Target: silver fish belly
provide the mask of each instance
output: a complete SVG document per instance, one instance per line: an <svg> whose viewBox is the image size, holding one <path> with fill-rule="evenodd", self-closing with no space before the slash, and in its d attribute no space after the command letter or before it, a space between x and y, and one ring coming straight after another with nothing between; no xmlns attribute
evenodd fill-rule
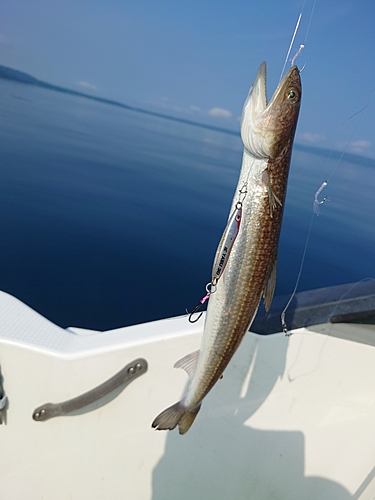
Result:
<svg viewBox="0 0 375 500"><path fill-rule="evenodd" d="M263 295L266 312L270 308L275 287L278 245L292 148L298 117L302 90L299 69L294 65L281 81L268 104L266 97L266 64L262 62L244 105L241 123L241 136L244 146L242 166L230 214L234 212L240 200L242 212L241 224L223 272L210 295L200 350L185 356L174 365L186 370L190 378L190 384L184 398L158 415L152 424L157 430L174 429L178 424L180 434L186 433L194 421L204 398L222 375L225 369L251 325Z"/></svg>

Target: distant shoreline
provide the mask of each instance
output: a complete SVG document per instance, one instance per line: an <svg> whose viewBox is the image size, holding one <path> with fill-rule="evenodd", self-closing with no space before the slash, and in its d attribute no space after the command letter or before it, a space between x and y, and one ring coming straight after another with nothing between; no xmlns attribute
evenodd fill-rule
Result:
<svg viewBox="0 0 375 500"><path fill-rule="evenodd" d="M24 72L0 65L0 78L26 84L40 87L55 91L80 97L96 101L101 103L115 106L135 112L157 117L164 119L210 130L238 137L240 137L239 131L217 127L182 118L175 117L168 115L132 106L116 101L94 96L48 83L38 79ZM331 156L333 159L341 157L343 151L337 150L332 150L294 142L294 149L301 150L306 150L313 154L325 157ZM345 158L349 160L354 160L359 157L368 167L375 168L375 159L353 153L345 152Z"/></svg>
<svg viewBox="0 0 375 500"><path fill-rule="evenodd" d="M81 92L54 85L38 79L24 72L0 65L0 78L26 84L40 87L59 92L89 99L102 103L119 107L132 111L186 124L211 130L239 137L239 131L213 126L186 119L175 117L161 113L150 111L145 109L127 105L117 101L94 96Z"/></svg>

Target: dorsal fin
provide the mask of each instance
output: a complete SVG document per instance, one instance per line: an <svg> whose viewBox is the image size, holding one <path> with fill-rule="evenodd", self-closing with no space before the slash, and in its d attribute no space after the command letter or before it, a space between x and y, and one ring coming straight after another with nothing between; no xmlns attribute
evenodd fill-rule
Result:
<svg viewBox="0 0 375 500"><path fill-rule="evenodd" d="M199 348L198 350L188 354L176 362L174 365L175 368L181 368L185 370L189 376L189 378L192 378L195 372L199 355Z"/></svg>

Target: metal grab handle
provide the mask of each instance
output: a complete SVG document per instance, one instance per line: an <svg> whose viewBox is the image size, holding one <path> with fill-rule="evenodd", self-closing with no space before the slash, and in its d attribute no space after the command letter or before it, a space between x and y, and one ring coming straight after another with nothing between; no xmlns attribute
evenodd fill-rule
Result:
<svg viewBox="0 0 375 500"><path fill-rule="evenodd" d="M32 416L35 421L44 421L54 417L65 415L72 412L80 409L100 399L104 396L110 393L125 383L134 380L147 371L148 366L146 360L142 358L139 358L128 364L120 371L108 380L95 388L81 395L67 401L60 403L47 403L35 409Z"/></svg>

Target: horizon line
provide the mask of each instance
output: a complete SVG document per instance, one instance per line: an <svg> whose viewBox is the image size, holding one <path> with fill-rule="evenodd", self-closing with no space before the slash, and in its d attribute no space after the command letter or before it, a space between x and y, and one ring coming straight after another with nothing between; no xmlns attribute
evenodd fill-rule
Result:
<svg viewBox="0 0 375 500"><path fill-rule="evenodd" d="M63 93L77 96L96 101L101 103L120 107L127 110L177 122L210 130L234 136L240 138L240 131L225 128L207 124L183 118L175 117L170 115L133 106L114 100L90 95L82 92L59 86L38 79L25 72L2 65L0 65L0 78L30 85L33 85ZM305 145L295 141L294 146L297 149L306 149L313 153L320 155L326 155L329 153L334 156L342 154L342 150L337 150L314 146L310 144ZM345 156L350 158L361 158L373 163L375 158L354 153L345 152Z"/></svg>

